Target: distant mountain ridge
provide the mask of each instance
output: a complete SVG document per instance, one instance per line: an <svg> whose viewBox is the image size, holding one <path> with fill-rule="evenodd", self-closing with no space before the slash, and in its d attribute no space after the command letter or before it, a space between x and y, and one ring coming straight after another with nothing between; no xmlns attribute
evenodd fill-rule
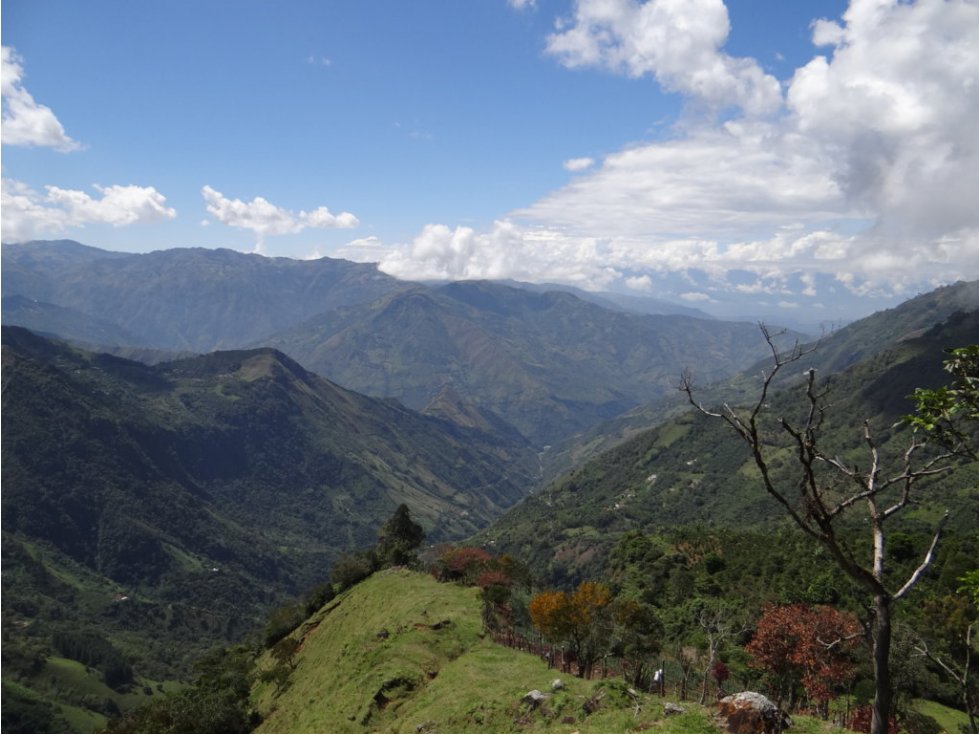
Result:
<svg viewBox="0 0 979 734"><path fill-rule="evenodd" d="M364 302L412 286L379 272L375 266L328 258L306 261L265 257L224 249L182 248L139 254L109 252L70 241L54 241L2 246L3 295L17 295L77 312L77 317L112 323L141 340L136 344L117 345L200 352L244 346L324 311L354 303ZM64 337L84 340L76 332L56 331L36 323L17 323Z"/></svg>
<svg viewBox="0 0 979 734"><path fill-rule="evenodd" d="M636 303L627 308L600 296L548 286L511 286L489 281L453 282L434 287L398 281L379 272L375 266L328 259L299 261L244 254L228 250L178 249L140 254L111 253L61 240L3 247L3 321L86 345L110 343L115 353L159 359L146 349L199 352L232 348L273 346L325 377L368 395L396 398L412 408L460 420L462 425L493 425L504 432L516 431L540 448L655 399L670 387L686 359L702 364L711 379L719 379L746 367L763 353L764 346L753 326L714 320L687 308L643 299L642 309L668 313L638 313Z"/></svg>
<svg viewBox="0 0 979 734"><path fill-rule="evenodd" d="M680 315L654 316L607 309L562 291L533 292L486 281L462 281L428 289L418 289L392 294L375 302L326 312L265 342L285 352L310 369L363 393L395 397L414 409L423 410L449 385L460 398L507 421L537 446L547 445L658 397L671 388L687 359L697 362L714 380L732 374L754 362L766 349L755 325L698 319Z"/></svg>

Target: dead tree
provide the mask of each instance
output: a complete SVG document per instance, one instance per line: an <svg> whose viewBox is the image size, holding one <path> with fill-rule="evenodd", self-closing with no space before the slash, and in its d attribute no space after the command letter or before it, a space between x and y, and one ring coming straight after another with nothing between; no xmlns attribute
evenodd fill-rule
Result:
<svg viewBox="0 0 979 734"><path fill-rule="evenodd" d="M914 435L893 473L885 473L878 447L868 422L864 422L863 441L869 465L862 469L822 450L819 437L827 406L826 394L818 389L815 368L805 372L805 409L799 424L782 417L774 421L774 426L788 441L796 453L791 476L775 471L771 459L773 446L762 436L772 427L769 402L775 378L790 365L798 362L810 352L796 345L786 353L775 344L775 336L762 324L760 328L774 360L771 369L763 374L760 392L752 406L739 410L728 405L710 411L696 400L690 372L684 373L680 387L693 407L706 416L723 420L745 442L760 473L763 486L802 531L825 548L837 566L867 592L871 613L868 629L872 649L875 693L870 734L886 734L891 711L892 687L889 663L892 631L892 606L909 593L932 562L947 514L937 527L929 548L915 570L897 587L885 576L887 522L909 505L921 480L949 471L954 450L923 457L923 445ZM872 544L872 560L869 565L857 557L840 535L843 519L863 507L869 524Z"/></svg>
<svg viewBox="0 0 979 734"><path fill-rule="evenodd" d="M960 662L949 659L931 650L925 641L919 637L914 649L917 654L926 657L941 668L957 685L965 711L968 716L971 734L979 734L979 724L976 720L979 716L975 683L971 680L972 668L973 636L977 623L973 622L966 627L964 638L964 660Z"/></svg>

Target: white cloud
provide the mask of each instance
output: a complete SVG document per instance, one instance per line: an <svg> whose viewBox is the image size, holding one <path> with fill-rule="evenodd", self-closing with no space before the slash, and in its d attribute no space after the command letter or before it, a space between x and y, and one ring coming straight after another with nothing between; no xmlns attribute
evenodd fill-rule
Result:
<svg viewBox="0 0 979 734"><path fill-rule="evenodd" d="M647 274L642 276L637 276L627 277L624 281L625 286L631 290L648 291L653 287L652 279Z"/></svg>
<svg viewBox="0 0 979 734"><path fill-rule="evenodd" d="M511 7L520 10L531 9L536 7L536 0L507 0L507 4Z"/></svg>
<svg viewBox="0 0 979 734"><path fill-rule="evenodd" d="M531 221L592 236L636 236L682 234L734 235L762 227L778 226L788 221L818 221L848 212L837 182L828 174L819 149L767 122L739 122L693 132L687 137L656 144L633 147L606 157L602 166L513 215Z"/></svg>
<svg viewBox="0 0 979 734"><path fill-rule="evenodd" d="M576 284L586 288L598 289L606 286L620 278L621 272L607 264L608 256L602 243L594 239L566 237L554 231L523 229L507 219L494 222L489 232L480 232L468 227L451 228L442 224L429 224L409 243L385 245L374 237L355 241L338 250L337 254L352 260L378 262L381 271L406 279L482 279L511 278L533 282L555 281Z"/></svg>
<svg viewBox="0 0 979 734"><path fill-rule="evenodd" d="M166 206L166 198L152 187L143 187L132 185L123 186L117 185L105 187L94 185L95 189L102 194L101 198L95 199L82 191L62 189L55 186L46 186L48 201L68 212L69 220L74 223L99 222L117 227L140 223L152 223L174 218L176 214L175 210Z"/></svg>
<svg viewBox="0 0 979 734"><path fill-rule="evenodd" d="M80 145L66 134L64 128L50 108L36 102L30 93L22 86L23 68L23 61L12 48L3 46L0 74L2 83L2 142L9 145L51 147L63 152L67 152L79 149Z"/></svg>
<svg viewBox="0 0 979 734"><path fill-rule="evenodd" d="M256 197L248 203L238 199L228 199L221 193L206 184L202 189L207 211L215 220L232 227L251 230L257 234L257 249L261 249L266 237L287 234L296 234L308 228L352 228L360 225L357 217L347 211L334 215L327 208L322 206L310 212L303 211L293 212L274 205L262 197Z"/></svg>
<svg viewBox="0 0 979 734"><path fill-rule="evenodd" d="M578 172L586 170L594 165L595 162L593 158L587 157L567 159L563 164L564 169L573 172Z"/></svg>
<svg viewBox="0 0 979 734"><path fill-rule="evenodd" d="M685 301L694 302L711 302L711 298L708 294L700 292L688 292L680 294L679 297Z"/></svg>
<svg viewBox="0 0 979 734"><path fill-rule="evenodd" d="M651 74L665 90L685 94L696 102L714 110L736 106L751 114L768 114L778 109L782 101L779 81L764 72L753 59L735 58L720 51L731 31L727 10L722 0L647 0L577 0L573 19L548 37L547 50L568 67L597 66L637 77Z"/></svg>
<svg viewBox="0 0 979 734"><path fill-rule="evenodd" d="M839 24L823 21L814 26L814 42L832 46L832 58L818 56L795 72L786 98L798 132L820 143L833 159L832 173L849 200L876 212L879 233L889 238L929 239L952 235L968 237L975 247L979 212L979 124L979 6L975 2L930 0L908 3L854 0Z"/></svg>
<svg viewBox="0 0 979 734"><path fill-rule="evenodd" d="M93 186L102 196L96 199L83 191L63 189L55 186L45 186L46 194L42 195L23 182L5 178L2 181L2 227L4 241L13 242L63 233L68 229L93 224L108 224L115 227L159 222L175 218L176 210L166 206L166 198L153 187L144 187L132 185Z"/></svg>
<svg viewBox="0 0 979 734"><path fill-rule="evenodd" d="M828 53L813 58L786 81L784 99L773 78L760 72L754 60L731 58L722 51L729 30L727 12L720 0L678 3L665 0L578 0L573 16L549 38L548 50L569 67L595 66L635 77L652 75L663 88L686 95L689 112L672 138L630 146L536 202L508 216L525 230L557 232L562 241L597 241L609 267L622 270L679 271L696 267L723 283L723 273L734 268L757 274L767 289L791 282L796 294L813 296L815 273L828 274L853 292L899 292L979 274L979 87L979 4L965 0L854 0L840 22L822 19L813 24L813 41ZM727 120L719 121L714 112L727 107Z"/></svg>

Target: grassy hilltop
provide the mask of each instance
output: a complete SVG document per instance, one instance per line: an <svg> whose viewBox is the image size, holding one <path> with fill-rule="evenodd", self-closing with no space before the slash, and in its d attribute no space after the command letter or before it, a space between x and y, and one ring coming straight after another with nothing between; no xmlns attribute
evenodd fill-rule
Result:
<svg viewBox="0 0 979 734"><path fill-rule="evenodd" d="M264 720L256 731L262 734L303 734L315 732L372 732L449 734L463 732L609 732L634 730L645 725L663 724L663 699L643 694L634 699L621 679L585 681L549 668L539 657L500 646L483 635L478 589L436 582L432 577L402 569L391 569L375 575L331 601L293 634L300 643L283 686L272 682L258 683L252 699ZM715 731L705 710L690 706L688 714L670 721L665 734ZM524 695L535 688L551 696L536 709L521 701ZM270 654L259 663L269 673L277 663ZM560 677L565 689L552 693L551 682ZM585 703L591 701L598 709L586 714Z"/></svg>

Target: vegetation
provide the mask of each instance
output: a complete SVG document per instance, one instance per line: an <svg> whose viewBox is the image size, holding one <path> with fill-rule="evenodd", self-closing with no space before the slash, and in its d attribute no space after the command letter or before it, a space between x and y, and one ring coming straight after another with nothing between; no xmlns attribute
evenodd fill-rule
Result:
<svg viewBox="0 0 979 734"><path fill-rule="evenodd" d="M285 599L326 579L343 553L372 544L380 525L407 499L417 508L417 519L435 539L464 536L519 498L522 488L521 469L532 457L522 446L415 414L400 406L352 394L307 372L272 350L223 353L153 367L69 347L8 326L3 329L3 678L32 690L42 698L97 712L130 708L145 687L154 693L158 682L188 680L194 660L215 645L238 641L261 627L268 612ZM90 666L106 690L89 691L89 675L51 680L45 662L62 656ZM283 634L308 615L299 606L268 625L271 638Z"/></svg>
<svg viewBox="0 0 979 734"><path fill-rule="evenodd" d="M915 429L932 434L933 439L951 452L963 454L975 459L979 451L975 437L979 429L979 343L964 347L947 349L948 358L944 362L945 371L952 375L952 383L933 389L917 388L912 397L916 405L915 413L904 419Z"/></svg>
<svg viewBox="0 0 979 734"><path fill-rule="evenodd" d="M745 650L751 657L751 665L764 671L771 678L770 687L775 691L779 702L788 701L789 710L795 710L795 692L801 684L808 698L825 714L829 701L847 689L855 674L854 653L860 629L856 616L825 606L813 607L806 605L797 604L782 606L768 606L757 621L752 638Z"/></svg>
<svg viewBox="0 0 979 734"><path fill-rule="evenodd" d="M606 731L660 728L671 734L715 731L704 705L728 691L751 688L817 717L796 722L805 734L825 732L824 720L880 732L891 723L915 734L976 727L979 465L975 458L979 314L974 283L946 289L827 337L817 365L830 374L783 375L795 357L781 361L752 408L680 413L666 405L646 430L546 487L464 547L443 544L480 529L531 489L558 449L538 456L527 441L561 437L665 390L680 360L696 359L720 375L752 360L755 348L742 337L751 327L608 313L563 293L532 293L485 282L391 290L364 268L324 264L309 283L307 270L277 274L344 309L296 317L278 306L246 328L225 313L198 324L153 323L151 309L116 309L134 318L123 325L79 309L94 292L80 287L74 307L19 298L12 313L59 319L88 338L128 341L136 331L183 350L194 339L242 340L266 327L307 359L332 360L344 376L427 409L429 417L339 388L271 349L215 353L150 366L53 342L19 329L4 330L3 662L5 732L110 732L385 731ZM51 252L71 255L61 281L41 252L5 259L5 283L44 285L57 301L78 267L132 278L115 296L139 299L140 262L60 243ZM156 263L174 271L228 267L236 283L251 281L248 257L187 252ZM702 394L734 407L750 382L742 376ZM882 656L895 691L890 712L880 707ZM584 437L567 461L605 444L601 432ZM684 701L688 713L667 720L662 707L666 699ZM913 588L916 604L893 606ZM943 369L934 356L951 343L950 349ZM766 428L763 416L786 416Z"/></svg>
<svg viewBox="0 0 979 734"><path fill-rule="evenodd" d="M804 358L805 350L797 349L783 355L766 329L761 327L773 355L773 364L764 376L757 400L744 412L727 407L714 413L697 402L689 376L685 376L682 387L692 405L706 416L723 419L747 445L760 475L762 486L804 533L827 549L834 564L866 590L874 613L869 627L873 648L875 692L870 734L887 734L893 691L890 664L893 605L908 594L931 564L944 522L940 522L931 543L916 569L895 586L885 574L886 532L897 513L909 508L925 480L948 471L956 447L919 459L922 445L913 440L893 470L884 470L880 448L867 421L863 433L867 449L864 465L840 458L824 445L822 431L828 406L824 391L817 386L815 369L808 369L805 392L806 401L801 422L785 418L769 419L769 392L780 371ZM857 507L865 507L870 528L872 552L867 560L855 552L841 535L841 528ZM779 477L772 463L781 445L770 435L780 428L795 454L794 471ZM979 379L979 373L969 374L967 368L961 379L966 385ZM941 437L947 442L956 441L956 434L944 433ZM937 392L948 395L948 388L939 388Z"/></svg>

